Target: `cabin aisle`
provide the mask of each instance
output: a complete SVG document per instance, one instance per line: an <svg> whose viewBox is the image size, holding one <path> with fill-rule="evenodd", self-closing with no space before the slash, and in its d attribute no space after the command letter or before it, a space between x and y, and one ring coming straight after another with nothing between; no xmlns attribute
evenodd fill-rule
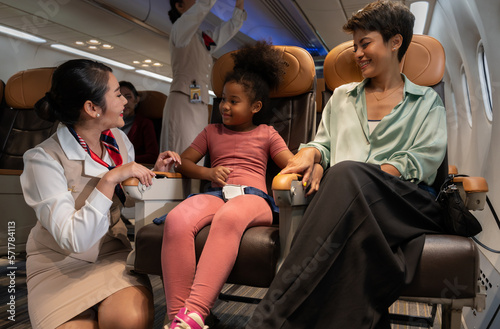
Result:
<svg viewBox="0 0 500 329"><path fill-rule="evenodd" d="M0 259L0 329L8 328L11 329L27 329L31 328L28 315L27 306L27 292L25 283L26 279L25 259L18 255L14 265L10 267L8 259L4 257ZM218 300L213 308L213 312L219 321L217 325L210 328L221 329L242 329L248 321L256 306L257 305L235 302L229 302ZM165 303L161 279L157 276L150 276L151 281L153 288L155 308L155 316L154 329L162 329L165 312ZM425 304L400 302L399 300L391 307L390 312L394 313L429 316L431 307ZM226 285L223 292L227 293L240 295L249 297L260 298L265 294L266 289L232 285ZM441 314L439 308L434 323L434 328L440 328L441 318ZM391 329L399 329L416 328L406 326L393 324ZM7 304L12 297L11 296L15 297L15 306L13 307ZM11 309L15 311L15 321L9 320ZM15 274L14 284L11 280L8 275L14 272Z"/></svg>

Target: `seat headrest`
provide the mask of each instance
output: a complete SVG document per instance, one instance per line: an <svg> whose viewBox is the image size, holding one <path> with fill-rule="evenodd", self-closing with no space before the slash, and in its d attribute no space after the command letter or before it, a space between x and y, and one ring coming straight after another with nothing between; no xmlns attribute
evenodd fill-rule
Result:
<svg viewBox="0 0 500 329"><path fill-rule="evenodd" d="M52 75L55 69L56 68L37 68L35 69L30 69L18 72L7 81L5 88L5 97L7 105L13 108L20 109L32 109L37 101L46 95L44 94L49 91L51 86Z"/></svg>
<svg viewBox="0 0 500 329"><path fill-rule="evenodd" d="M426 35L414 35L407 51L400 64L401 72L405 74L409 80L418 85L427 86L432 86L440 82L443 78L445 67L445 56L444 49L438 40ZM326 57L324 63L324 72L325 82L328 89L333 91L337 87L347 83L361 81L363 78L354 57L352 40L341 44L330 51Z"/></svg>
<svg viewBox="0 0 500 329"><path fill-rule="evenodd" d="M284 79L276 91L270 93L271 98L289 97L302 94L309 91L314 86L315 72L315 67L313 58L305 49L294 46L272 46L282 52L282 58L286 63ZM233 70L234 62L230 52L220 57L214 64L212 72L212 88L217 97L221 97L224 83L227 74Z"/></svg>
<svg viewBox="0 0 500 329"><path fill-rule="evenodd" d="M136 112L141 114L146 117L152 119L158 119L162 118L164 106L167 99L166 95L158 91L148 90L144 91L139 91L140 101L137 107Z"/></svg>

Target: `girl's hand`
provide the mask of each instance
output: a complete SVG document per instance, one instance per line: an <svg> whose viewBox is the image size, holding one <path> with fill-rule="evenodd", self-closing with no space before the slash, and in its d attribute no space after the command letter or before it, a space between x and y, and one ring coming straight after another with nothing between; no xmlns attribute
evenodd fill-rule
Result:
<svg viewBox="0 0 500 329"><path fill-rule="evenodd" d="M156 162L153 170L157 171L168 172L169 172L172 166L173 165L177 166L178 164L182 164L180 156L175 152L171 151L165 151L160 154Z"/></svg>
<svg viewBox="0 0 500 329"><path fill-rule="evenodd" d="M312 172L310 177L308 187L307 185L308 190L306 194L306 196L312 195L313 194L318 191L319 187L324 171L323 167L319 164L318 163L314 164Z"/></svg>
<svg viewBox="0 0 500 329"><path fill-rule="evenodd" d="M219 185L223 186L227 184L226 181L228 177L232 170L232 169L226 167L220 166L218 166L213 168L209 168L209 180Z"/></svg>

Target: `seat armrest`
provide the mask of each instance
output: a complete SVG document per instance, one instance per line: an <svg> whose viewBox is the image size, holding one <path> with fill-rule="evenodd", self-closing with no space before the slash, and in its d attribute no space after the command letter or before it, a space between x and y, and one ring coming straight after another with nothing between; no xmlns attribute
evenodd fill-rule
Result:
<svg viewBox="0 0 500 329"><path fill-rule="evenodd" d="M310 201L311 197L305 197L306 192L302 184L302 176L295 174L280 174L274 177L272 184L273 196L276 204L279 208L280 257L278 263L277 269L279 269L283 261L288 254L290 249L292 239L305 211L306 208Z"/></svg>
<svg viewBox="0 0 500 329"><path fill-rule="evenodd" d="M152 222L152 220L163 215L169 211L186 197L189 190L187 187L189 183L187 179L183 179L181 175L176 173L160 172L156 172L152 185L147 187L139 182L137 178L130 178L121 183L126 194L135 200L135 230L136 232L143 226Z"/></svg>
<svg viewBox="0 0 500 329"><path fill-rule="evenodd" d="M130 178L122 182L123 189L127 195L135 200L135 215L134 236L143 227L148 224L152 223L154 219L163 216L171 210L178 204L187 197L190 190L190 180L182 178L182 175L177 173L161 172L155 172L156 176L153 179L152 185L148 187L140 183L138 179L134 178ZM127 267L130 271L134 269L136 251L133 249L128 256L127 261Z"/></svg>
<svg viewBox="0 0 500 329"><path fill-rule="evenodd" d="M485 205L486 199L486 192L488 192L488 185L484 177L454 177L452 182L455 183L458 189L467 209L472 210L483 210Z"/></svg>
<svg viewBox="0 0 500 329"><path fill-rule="evenodd" d="M305 196L306 192L302 184L302 176L297 174L278 174L273 180L272 185L273 195L275 202L278 207L285 206L294 206L307 205L310 201L310 197Z"/></svg>

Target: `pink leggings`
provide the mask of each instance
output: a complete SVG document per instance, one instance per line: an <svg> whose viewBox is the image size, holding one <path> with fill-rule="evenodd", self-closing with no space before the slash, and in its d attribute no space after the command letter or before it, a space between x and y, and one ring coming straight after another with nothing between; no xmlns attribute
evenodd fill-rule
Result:
<svg viewBox="0 0 500 329"><path fill-rule="evenodd" d="M190 311L198 311L204 318L208 315L231 271L237 256L242 235L248 227L266 225L272 225L272 212L266 200L256 195L244 195L236 197L226 202L216 196L204 194L200 194L188 198L168 213L165 221L162 252L162 267L168 317L172 320L181 307L186 307ZM195 252L195 236L204 227L211 223L211 229L197 267Z"/></svg>

